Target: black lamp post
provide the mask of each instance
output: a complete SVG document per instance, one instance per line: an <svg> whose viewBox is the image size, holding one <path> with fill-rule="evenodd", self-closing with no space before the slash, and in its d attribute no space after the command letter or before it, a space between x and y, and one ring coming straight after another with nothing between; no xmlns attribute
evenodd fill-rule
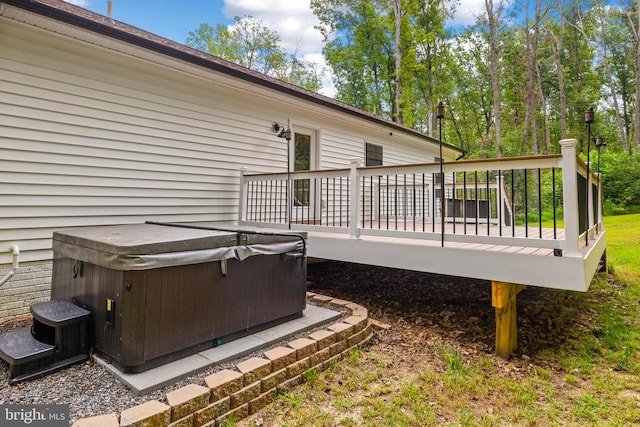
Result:
<svg viewBox="0 0 640 427"><path fill-rule="evenodd" d="M278 132L277 137L280 138L285 138L287 142L287 178L286 189L287 217L288 228L291 229L291 204L289 200L290 191L290 176L291 172L290 161L290 142L292 138L292 132L289 124L286 128L278 123L273 123L272 129L276 132Z"/></svg>
<svg viewBox="0 0 640 427"><path fill-rule="evenodd" d="M444 180L443 165L443 157L442 134L442 120L445 114L445 109L444 105L442 101L440 101L437 106L436 111L436 116L438 120L439 126L439 148L440 170L441 198L441 246L444 247L444 232L445 198Z"/></svg>
<svg viewBox="0 0 640 427"><path fill-rule="evenodd" d="M590 184L590 145L591 125L594 121L594 110L591 106L584 114L584 121L587 125L587 146L586 187L586 211L587 227L585 235L585 246L589 245L588 244L588 234L590 226L589 219L589 204Z"/></svg>
<svg viewBox="0 0 640 427"><path fill-rule="evenodd" d="M291 187L290 176L291 172L290 161L290 153L291 151L290 146L290 142L292 138L292 132L290 127L286 127L288 128L284 131L284 137L287 142L287 196L286 194L287 200L287 209L288 229L291 229L291 207L292 203L289 196L291 194L290 185Z"/></svg>
<svg viewBox="0 0 640 427"><path fill-rule="evenodd" d="M597 215L596 224L596 232L600 231L599 230L600 210L599 211L600 191L600 183L601 179L600 172L600 151L602 147L606 146L606 141L605 143L602 136L596 136L595 143L598 155L597 166L598 181L597 186L596 214Z"/></svg>

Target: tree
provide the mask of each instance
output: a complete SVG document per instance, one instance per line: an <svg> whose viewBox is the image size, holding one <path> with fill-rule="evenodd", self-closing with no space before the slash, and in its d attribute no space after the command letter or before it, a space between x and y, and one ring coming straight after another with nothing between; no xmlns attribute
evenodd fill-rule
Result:
<svg viewBox="0 0 640 427"><path fill-rule="evenodd" d="M499 33L501 25L502 14L504 10L504 5L499 0L497 5L494 4L494 0L485 0L485 6L487 15L487 19L489 48L489 69L491 77L491 83L493 107L493 113L496 151L497 157L502 157L503 153L502 144L502 131L500 77L500 48Z"/></svg>
<svg viewBox="0 0 640 427"><path fill-rule="evenodd" d="M393 110L396 100L394 35L389 25L390 8L387 0L311 0L311 7L322 24L317 28L323 33L325 41L323 51L334 76L334 82L337 89L337 99L383 117L394 118Z"/></svg>
<svg viewBox="0 0 640 427"><path fill-rule="evenodd" d="M251 16L246 16L242 18L236 16L234 25L228 27L218 23L214 28L205 23L201 24L198 29L189 33L186 44L191 47L262 73L317 92L321 87L322 70L318 69L317 65L307 63L298 58L296 53L290 54L280 47L280 37L278 33L266 27L263 22Z"/></svg>
<svg viewBox="0 0 640 427"><path fill-rule="evenodd" d="M604 5L597 5L595 9L597 14L600 25L600 44L601 50L600 55L607 83L608 83L610 91L610 100L612 101L619 138L622 144L626 144L627 138L619 104L619 99L616 89L616 85L609 57L609 40L605 20Z"/></svg>
<svg viewBox="0 0 640 427"><path fill-rule="evenodd" d="M635 53L635 93L636 105L634 113L634 144L635 152L638 152L638 148L640 144L640 107L638 104L640 97L640 1L636 1L636 7L637 21L632 18L634 14L630 14L630 20L633 24L634 20L636 24L632 26L635 37L635 42L636 46Z"/></svg>
<svg viewBox="0 0 640 427"><path fill-rule="evenodd" d="M403 95L402 76L402 45L401 41L402 25L402 0L393 0L394 12L395 34L394 33L395 49L395 83L396 87L395 100L395 118L398 123L403 124L403 116L402 99Z"/></svg>

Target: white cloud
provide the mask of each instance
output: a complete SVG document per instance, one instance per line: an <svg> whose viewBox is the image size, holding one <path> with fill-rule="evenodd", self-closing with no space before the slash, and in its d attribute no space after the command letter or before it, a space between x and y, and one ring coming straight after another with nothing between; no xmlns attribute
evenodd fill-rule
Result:
<svg viewBox="0 0 640 427"><path fill-rule="evenodd" d="M224 0L223 14L230 18L237 16L242 17L250 15L262 21L266 27L277 32L281 39L281 47L290 53L295 53L309 63L318 64L318 67L325 70L325 75L320 93L334 97L336 92L332 81L330 71L322 54L323 40L322 33L313 27L318 25L319 21L312 11L310 5L310 0Z"/></svg>
<svg viewBox="0 0 640 427"><path fill-rule="evenodd" d="M88 4L88 0L65 0L66 2L80 7L87 8Z"/></svg>
<svg viewBox="0 0 640 427"><path fill-rule="evenodd" d="M309 0L225 0L223 12L227 17L250 15L262 21L269 28L276 31L280 35L282 47L290 53L297 51L302 56L311 53L320 53L322 48L322 34L313 27L320 23L311 10Z"/></svg>
<svg viewBox="0 0 640 427"><path fill-rule="evenodd" d="M453 18L448 23L448 25L455 26L463 26L475 24L478 16L486 15L485 0L460 0L460 2L457 6Z"/></svg>

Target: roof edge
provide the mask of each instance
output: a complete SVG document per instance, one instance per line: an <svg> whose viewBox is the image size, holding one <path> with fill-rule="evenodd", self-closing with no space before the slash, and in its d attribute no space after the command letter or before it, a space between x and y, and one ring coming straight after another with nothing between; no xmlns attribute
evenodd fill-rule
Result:
<svg viewBox="0 0 640 427"><path fill-rule="evenodd" d="M109 18L62 1L64 9L36 0L2 0L0 2L93 32L183 61L261 86L284 93L327 108L358 117L365 120L421 138L432 144L439 144L439 141L418 131L372 114L328 97L276 79L189 47L184 45L115 20L108 21ZM443 147L462 153L467 153L459 147L443 142Z"/></svg>

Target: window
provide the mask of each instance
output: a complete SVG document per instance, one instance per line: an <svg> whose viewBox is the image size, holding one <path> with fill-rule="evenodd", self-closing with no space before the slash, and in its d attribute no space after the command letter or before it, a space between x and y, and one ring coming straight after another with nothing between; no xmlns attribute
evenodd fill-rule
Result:
<svg viewBox="0 0 640 427"><path fill-rule="evenodd" d="M375 144L366 143L366 161L365 166L377 166L383 164L383 147Z"/></svg>
<svg viewBox="0 0 640 427"><path fill-rule="evenodd" d="M307 171L311 169L311 137L312 136L296 132L294 140L294 171ZM293 189L294 198L294 206L309 206L310 202L310 179L298 179L293 182L294 190Z"/></svg>
<svg viewBox="0 0 640 427"><path fill-rule="evenodd" d="M440 173L436 173L435 176L435 183L438 184L442 182L441 176ZM434 160L434 162L439 163L441 160L441 158L439 157L435 157Z"/></svg>

